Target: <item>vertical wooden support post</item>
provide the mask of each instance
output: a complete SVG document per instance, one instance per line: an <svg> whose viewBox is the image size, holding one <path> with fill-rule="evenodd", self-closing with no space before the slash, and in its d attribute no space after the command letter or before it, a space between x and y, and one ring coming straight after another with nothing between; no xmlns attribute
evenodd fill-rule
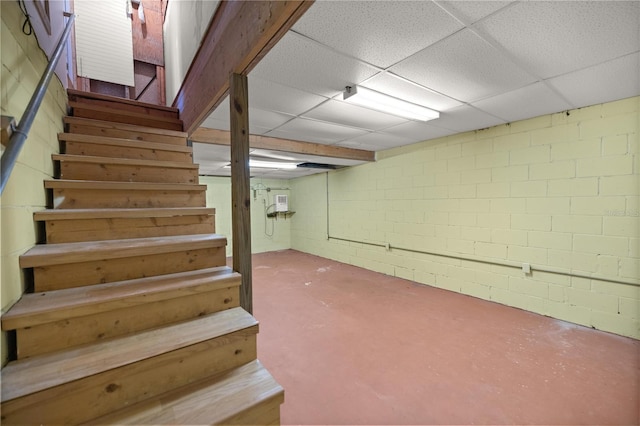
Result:
<svg viewBox="0 0 640 426"><path fill-rule="evenodd" d="M231 73L230 78L230 133L231 167L233 261L233 270L242 274L242 283L240 289L240 304L247 312L252 313L252 272L251 249L250 190L249 157L249 128L248 105L248 88L246 75Z"/></svg>

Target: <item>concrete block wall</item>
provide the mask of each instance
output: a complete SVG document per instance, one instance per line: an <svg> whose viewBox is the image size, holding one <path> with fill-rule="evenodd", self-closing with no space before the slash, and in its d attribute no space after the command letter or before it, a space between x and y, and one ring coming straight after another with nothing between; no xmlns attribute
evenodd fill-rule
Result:
<svg viewBox="0 0 640 426"><path fill-rule="evenodd" d="M23 276L18 264L18 257L36 243L38 236L33 220L33 212L47 207L43 181L53 176L53 163L50 155L59 151L57 133L63 131L62 118L65 114L67 98L66 93L58 77L54 76L30 132L27 140L0 200L1 224L1 265L0 269L1 281L1 308L4 313L20 298L24 291ZM1 19L1 38L0 109L3 115L14 116L18 123L46 66L47 58L39 46L35 36L25 36L21 30L23 18L16 1L1 1L0 5ZM2 332L2 365L7 359L6 335Z"/></svg>
<svg viewBox="0 0 640 426"><path fill-rule="evenodd" d="M249 185L256 190L251 192L251 212L252 252L257 253L287 249L291 248L291 218L280 217L276 219L266 218L265 209L273 203L273 194L281 194L288 195L292 204L291 193L289 189L289 180L252 178ZM230 178L224 177L214 177L200 176L200 182L207 185L207 207L216 208L216 232L227 237L228 241L226 252L227 256L232 256L231 190ZM270 212L275 211L271 207Z"/></svg>
<svg viewBox="0 0 640 426"><path fill-rule="evenodd" d="M290 181L298 210L292 221L292 248L388 274L627 336L640 338L640 286L639 192L640 184L640 158L638 154L639 98L637 97L460 134L381 152L376 163ZM524 274L522 263L532 264L532 273ZM327 183L329 190L329 227L327 231ZM348 240L327 239L327 235Z"/></svg>

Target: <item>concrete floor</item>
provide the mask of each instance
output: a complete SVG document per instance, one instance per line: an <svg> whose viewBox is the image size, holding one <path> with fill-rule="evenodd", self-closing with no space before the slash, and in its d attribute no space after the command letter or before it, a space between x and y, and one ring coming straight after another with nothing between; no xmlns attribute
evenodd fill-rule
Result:
<svg viewBox="0 0 640 426"><path fill-rule="evenodd" d="M254 316L261 322L258 343L259 358L285 389L285 402L281 410L282 424L550 424L637 425L639 421L640 342L478 299L414 283L291 250L254 255L253 261Z"/></svg>

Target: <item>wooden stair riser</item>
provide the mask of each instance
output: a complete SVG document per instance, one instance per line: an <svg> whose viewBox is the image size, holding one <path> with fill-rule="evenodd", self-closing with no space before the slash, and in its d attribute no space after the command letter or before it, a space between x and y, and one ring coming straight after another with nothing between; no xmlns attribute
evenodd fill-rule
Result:
<svg viewBox="0 0 640 426"><path fill-rule="evenodd" d="M133 146L122 146L76 141L67 141L63 143L61 151L67 154L76 155L82 155L104 157L125 158L130 159L153 160L191 163L193 159L192 152L182 152L167 150L140 148Z"/></svg>
<svg viewBox="0 0 640 426"><path fill-rule="evenodd" d="M113 413L93 420L88 423L93 425L120 424L140 425L144 424L165 425L188 424L229 424L260 425L279 424L279 405L284 402L284 392L270 374L260 365L259 361L253 361L236 369L211 378L206 378L184 388L175 390L159 396L125 408Z"/></svg>
<svg viewBox="0 0 640 426"><path fill-rule="evenodd" d="M284 401L284 395L277 395L273 397L259 402L254 406L228 419L224 420L223 424L226 425L275 425L280 425L280 406Z"/></svg>
<svg viewBox="0 0 640 426"><path fill-rule="evenodd" d="M45 220L45 226L47 243L59 243L136 238L163 236L205 234L215 232L215 215L192 215L186 216L135 218L109 218L87 219L57 220Z"/></svg>
<svg viewBox="0 0 640 426"><path fill-rule="evenodd" d="M186 385L202 378L215 375L242 365L256 359L256 341L257 325L246 329L127 365L8 401L2 404L2 422L8 424L71 424L80 423L163 393L174 388Z"/></svg>
<svg viewBox="0 0 640 426"><path fill-rule="evenodd" d="M83 262L33 267L35 292L42 292L132 279L190 271L225 265L226 261L225 247L213 247L201 249L163 253Z"/></svg>
<svg viewBox="0 0 640 426"><path fill-rule="evenodd" d="M72 109L72 115L75 117L116 122L135 125L144 126L177 131L182 131L182 123L175 119L159 118L142 114L130 113L116 109L106 108L74 102L69 103Z"/></svg>
<svg viewBox="0 0 640 426"><path fill-rule="evenodd" d="M103 312L91 315L65 319L59 321L16 330L18 346L18 359L21 359L85 344L108 339L164 325L195 318L239 306L239 291L237 286L233 286L206 293L199 293L183 297L167 299L126 308Z"/></svg>
<svg viewBox="0 0 640 426"><path fill-rule="evenodd" d="M116 123L98 120L84 119L77 117L65 117L66 129L69 133L126 139L136 140L159 143L171 144L181 146L186 146L186 136L179 136L170 131L165 134L152 131L154 129L131 125L124 123Z"/></svg>
<svg viewBox="0 0 640 426"><path fill-rule="evenodd" d="M202 190L138 190L79 188L55 188L52 195L53 199L53 208L75 209L100 208L145 208L168 207L201 207L206 205L206 192Z"/></svg>
<svg viewBox="0 0 640 426"><path fill-rule="evenodd" d="M89 163L70 160L59 161L60 165L59 170L59 178L73 180L107 181L134 182L173 183L198 184L198 169L190 168L164 168L160 166L113 164L106 161L103 163Z"/></svg>
<svg viewBox="0 0 640 426"><path fill-rule="evenodd" d="M162 118L179 119L179 112L171 108L166 108L140 103L128 103L120 99L110 99L106 97L91 97L77 93L69 93L69 101L77 103L85 104L114 109L118 109L122 111L129 111L133 113L149 115L155 117Z"/></svg>

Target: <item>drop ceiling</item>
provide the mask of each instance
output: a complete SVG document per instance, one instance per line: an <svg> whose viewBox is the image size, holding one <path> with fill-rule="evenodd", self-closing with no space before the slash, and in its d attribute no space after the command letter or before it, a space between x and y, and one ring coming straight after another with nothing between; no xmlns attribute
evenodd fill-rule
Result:
<svg viewBox="0 0 640 426"><path fill-rule="evenodd" d="M249 75L250 132L254 134L373 151L378 151L462 132L619 99L640 95L640 1L389 1L317 1ZM427 122L413 121L342 102L343 87L357 84L440 111L440 118ZM202 174L228 175L229 148L195 143L193 152ZM353 166L361 162L257 150L251 154L268 158L287 157L293 160ZM229 105L227 99L203 122L203 127L229 130ZM313 169L279 170L251 169L252 176L291 178L317 172Z"/></svg>

